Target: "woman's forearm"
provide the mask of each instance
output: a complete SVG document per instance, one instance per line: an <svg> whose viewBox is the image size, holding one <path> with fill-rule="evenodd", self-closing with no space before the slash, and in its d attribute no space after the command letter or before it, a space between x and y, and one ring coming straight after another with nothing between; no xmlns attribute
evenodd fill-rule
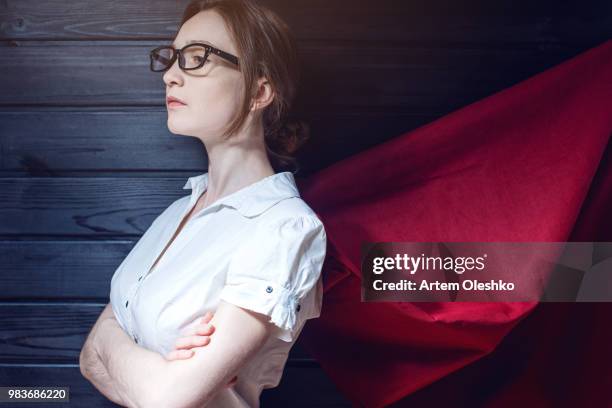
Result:
<svg viewBox="0 0 612 408"><path fill-rule="evenodd" d="M102 321L95 335L92 343L93 347L107 371L108 375L111 379L112 386L125 405L132 407L148 407L155 402L150 399L154 392L165 384L160 384L164 377L168 362L160 354L146 349L135 344L129 335L125 333L115 318Z"/></svg>
<svg viewBox="0 0 612 408"><path fill-rule="evenodd" d="M79 362L81 374L93 384L102 394L115 403L125 406L126 403L117 392L114 386L113 381L102 361L93 344L97 337L97 333L103 320L115 319L110 302L103 310L90 332L82 348L79 358Z"/></svg>
<svg viewBox="0 0 612 408"><path fill-rule="evenodd" d="M79 362L82 375L92 383L96 389L110 400L119 405L126 406L126 403L115 389L112 378L110 376L106 368L88 339L85 344L81 352Z"/></svg>

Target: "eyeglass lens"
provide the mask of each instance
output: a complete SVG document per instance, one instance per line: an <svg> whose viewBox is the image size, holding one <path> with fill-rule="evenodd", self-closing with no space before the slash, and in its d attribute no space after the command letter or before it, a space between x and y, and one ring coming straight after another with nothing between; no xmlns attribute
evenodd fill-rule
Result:
<svg viewBox="0 0 612 408"><path fill-rule="evenodd" d="M192 45L183 49L184 61L179 61L180 67L184 69L193 69L199 66L207 56L205 47L197 45ZM173 55L173 49L169 47L161 48L152 53L152 66L154 70L159 71L169 68Z"/></svg>

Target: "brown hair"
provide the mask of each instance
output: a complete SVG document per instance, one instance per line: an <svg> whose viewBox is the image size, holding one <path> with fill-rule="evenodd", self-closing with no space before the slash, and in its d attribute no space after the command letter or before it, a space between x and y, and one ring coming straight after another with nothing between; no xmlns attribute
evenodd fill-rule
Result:
<svg viewBox="0 0 612 408"><path fill-rule="evenodd" d="M264 109L262 118L267 154L275 171L293 165L295 174L299 168L297 161L291 154L299 148L309 137L309 127L305 122L288 120L288 114L297 90L299 79L299 67L296 43L286 23L274 12L250 0L192 0L185 8L177 33L186 21L201 11L213 9L221 15L236 45L242 74L246 86L241 107L222 137L228 138L241 127L249 114L251 99L256 95L257 78L266 77L275 93L273 101Z"/></svg>

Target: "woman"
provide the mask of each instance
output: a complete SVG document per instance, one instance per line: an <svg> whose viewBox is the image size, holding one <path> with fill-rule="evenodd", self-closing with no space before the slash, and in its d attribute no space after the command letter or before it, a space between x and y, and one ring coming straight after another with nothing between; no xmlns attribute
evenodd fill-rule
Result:
<svg viewBox="0 0 612 408"><path fill-rule="evenodd" d="M303 127L286 125L286 115L295 93L297 78L297 52L286 25L273 13L247 0L192 1L186 9L172 46L158 47L151 52L151 70L162 72L167 92L168 126L172 133L197 137L204 144L209 161L207 173L189 178L184 188L190 188L192 194L178 199L159 215L113 274L110 301L93 328L80 354L81 373L112 401L127 406L162 406L257 407L262 389L278 386L289 351L308 319L319 317L322 303L321 271L326 252L326 232L315 212L300 198L292 172L274 170L295 161L289 155L306 137Z"/></svg>

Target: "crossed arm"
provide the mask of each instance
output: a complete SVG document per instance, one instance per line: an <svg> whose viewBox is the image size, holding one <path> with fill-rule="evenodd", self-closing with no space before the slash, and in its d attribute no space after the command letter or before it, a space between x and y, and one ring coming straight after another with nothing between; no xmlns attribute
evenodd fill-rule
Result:
<svg viewBox="0 0 612 408"><path fill-rule="evenodd" d="M273 325L267 316L222 301L210 322L216 329L207 346L193 348L194 354L190 359L169 361L159 354L137 345L116 321L110 303L106 306L91 331L81 351L80 360L81 373L102 393L109 399L118 404L131 407L200 407L210 402L238 372L241 367L262 347L271 332Z"/></svg>

